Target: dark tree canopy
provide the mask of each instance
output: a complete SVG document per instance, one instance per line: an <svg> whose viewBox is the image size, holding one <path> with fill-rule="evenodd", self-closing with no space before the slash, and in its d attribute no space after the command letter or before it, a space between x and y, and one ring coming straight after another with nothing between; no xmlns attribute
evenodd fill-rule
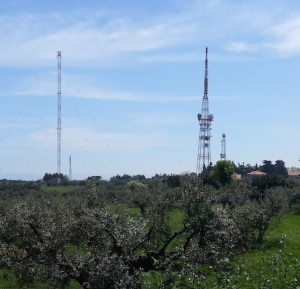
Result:
<svg viewBox="0 0 300 289"><path fill-rule="evenodd" d="M238 165L234 165L236 164L233 162L232 163L234 167L235 173L239 174L243 176L245 176L249 173L258 169L257 163L255 166L250 165L249 163L245 165L244 162L242 164L238 163Z"/></svg>
<svg viewBox="0 0 300 289"><path fill-rule="evenodd" d="M89 181L98 181L102 179L102 177L100 176L90 176L86 179Z"/></svg>
<svg viewBox="0 0 300 289"><path fill-rule="evenodd" d="M264 160L263 163L263 165L258 169L268 174L278 174L283 176L287 176L288 174L287 169L285 166L285 165L284 161L280 160L275 161L275 164L271 163L273 162L269 160Z"/></svg>
<svg viewBox="0 0 300 289"><path fill-rule="evenodd" d="M168 186L171 188L180 187L181 185L181 179L179 175L176 175L172 174L168 176L166 181L167 181Z"/></svg>
<svg viewBox="0 0 300 289"><path fill-rule="evenodd" d="M46 173L43 178L43 182L44 180L47 184L48 185L56 185L64 183L65 185L69 183L67 182L69 181L67 176L62 174L55 173L51 174L50 173Z"/></svg>
<svg viewBox="0 0 300 289"><path fill-rule="evenodd" d="M288 174L287 168L285 166L285 162L281 160L278 160L275 162L275 166L277 174L284 176L287 176Z"/></svg>
<svg viewBox="0 0 300 289"><path fill-rule="evenodd" d="M219 182L220 184L224 186L226 184L230 183L232 180L232 176L234 172L234 168L231 162L226 160L219 160L212 169L209 176L214 180Z"/></svg>

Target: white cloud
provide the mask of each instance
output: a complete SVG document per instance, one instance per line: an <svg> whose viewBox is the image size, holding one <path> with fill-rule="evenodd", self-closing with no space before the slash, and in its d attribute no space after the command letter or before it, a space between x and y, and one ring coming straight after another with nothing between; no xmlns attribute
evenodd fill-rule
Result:
<svg viewBox="0 0 300 289"><path fill-rule="evenodd" d="M232 42L227 46L228 51L235 52L239 52L237 53L243 52L247 52L251 51L256 50L254 46L248 43L244 42Z"/></svg>
<svg viewBox="0 0 300 289"><path fill-rule="evenodd" d="M17 17L0 17L0 24L3 24L0 29L0 42L6 44L1 46L0 51L0 63L7 65L39 65L53 59L57 50L61 50L63 55L69 55L68 59L76 65L76 60L90 65L96 63L93 61L104 62L111 61L120 54L138 52L149 51L181 44L186 42L192 40L196 32L195 24L187 23L175 17L171 17L163 19L154 19L157 21L146 21L137 23L127 18L118 18L112 19L104 23L97 23L97 13L91 13L88 17L95 17L94 21L88 21L80 19L74 24L74 19L64 22L59 20L58 14L48 15L21 15ZM79 16L75 13L74 17Z"/></svg>
<svg viewBox="0 0 300 289"><path fill-rule="evenodd" d="M11 16L0 16L0 41L4 44L0 48L0 64L11 66L38 66L47 64L56 57L56 51L61 50L63 56L70 66L99 66L109 64L119 65L123 63L132 64L138 61L147 62L190 62L199 59L195 50L196 45L200 47L224 41L229 42L227 49L233 52L247 52L254 51L258 48L285 50L291 52L298 51L299 43L297 37L299 30L299 21L296 17L283 24L277 24L277 28L273 29L274 25L288 18L287 12L282 14L282 18L278 18L277 8L270 12L269 4L251 3L236 3L232 4L221 1L210 1L206 3L202 1L191 1L188 5L181 3L182 11L173 14L155 15L148 17L141 15L124 15L110 11L106 11L110 17L104 17L105 13L84 9L80 14L76 11L70 11L67 15L58 13L36 15L32 14L22 14ZM177 52L171 50L188 44L193 44L193 49L188 52L183 49ZM282 42L270 43L270 37L275 34Z"/></svg>
<svg viewBox="0 0 300 289"><path fill-rule="evenodd" d="M276 37L276 41L274 41L274 43L269 44L269 46L282 56L288 56L299 55L300 53L300 37L299 39L300 31L300 16L297 16L287 20L281 24L278 25L271 31L274 35Z"/></svg>

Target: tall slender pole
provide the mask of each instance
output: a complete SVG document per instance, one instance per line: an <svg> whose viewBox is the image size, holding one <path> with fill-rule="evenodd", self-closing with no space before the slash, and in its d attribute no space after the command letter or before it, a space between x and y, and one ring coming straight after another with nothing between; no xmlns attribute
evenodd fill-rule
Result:
<svg viewBox="0 0 300 289"><path fill-rule="evenodd" d="M61 51L58 51L57 56L57 174L60 175L61 173Z"/></svg>

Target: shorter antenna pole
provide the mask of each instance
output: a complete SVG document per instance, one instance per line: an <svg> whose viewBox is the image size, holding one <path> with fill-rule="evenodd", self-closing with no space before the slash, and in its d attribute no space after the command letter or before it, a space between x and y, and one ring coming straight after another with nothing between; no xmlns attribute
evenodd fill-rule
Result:
<svg viewBox="0 0 300 289"><path fill-rule="evenodd" d="M226 160L226 135L224 134L222 134L221 147L221 152L220 156L221 160Z"/></svg>
<svg viewBox="0 0 300 289"><path fill-rule="evenodd" d="M69 181L73 180L72 179L72 173L71 158L71 154L69 157Z"/></svg>

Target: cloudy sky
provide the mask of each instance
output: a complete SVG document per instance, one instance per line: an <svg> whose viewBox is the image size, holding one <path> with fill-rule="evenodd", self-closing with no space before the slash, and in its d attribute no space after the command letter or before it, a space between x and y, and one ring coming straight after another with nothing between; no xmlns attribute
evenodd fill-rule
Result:
<svg viewBox="0 0 300 289"><path fill-rule="evenodd" d="M57 50L62 52L62 139L61 172L69 175L69 156L72 156L72 173L74 179L81 179L93 175L99 175L106 179L117 174L144 174L148 177L161 173L175 173L192 172L196 170L199 129L197 115L201 110L203 90L205 47L208 46L209 76L209 108L214 117L211 142L212 162L219 161L222 133L226 134L226 157L236 163L261 164L264 159L275 161L280 158L289 166L299 166L300 146L299 114L300 106L300 0L275 1L271 0L124 0L120 1L102 0L43 0L11 0L0 2L0 178L29 179L42 178L45 173L54 173L57 169L56 145L57 123Z"/></svg>

